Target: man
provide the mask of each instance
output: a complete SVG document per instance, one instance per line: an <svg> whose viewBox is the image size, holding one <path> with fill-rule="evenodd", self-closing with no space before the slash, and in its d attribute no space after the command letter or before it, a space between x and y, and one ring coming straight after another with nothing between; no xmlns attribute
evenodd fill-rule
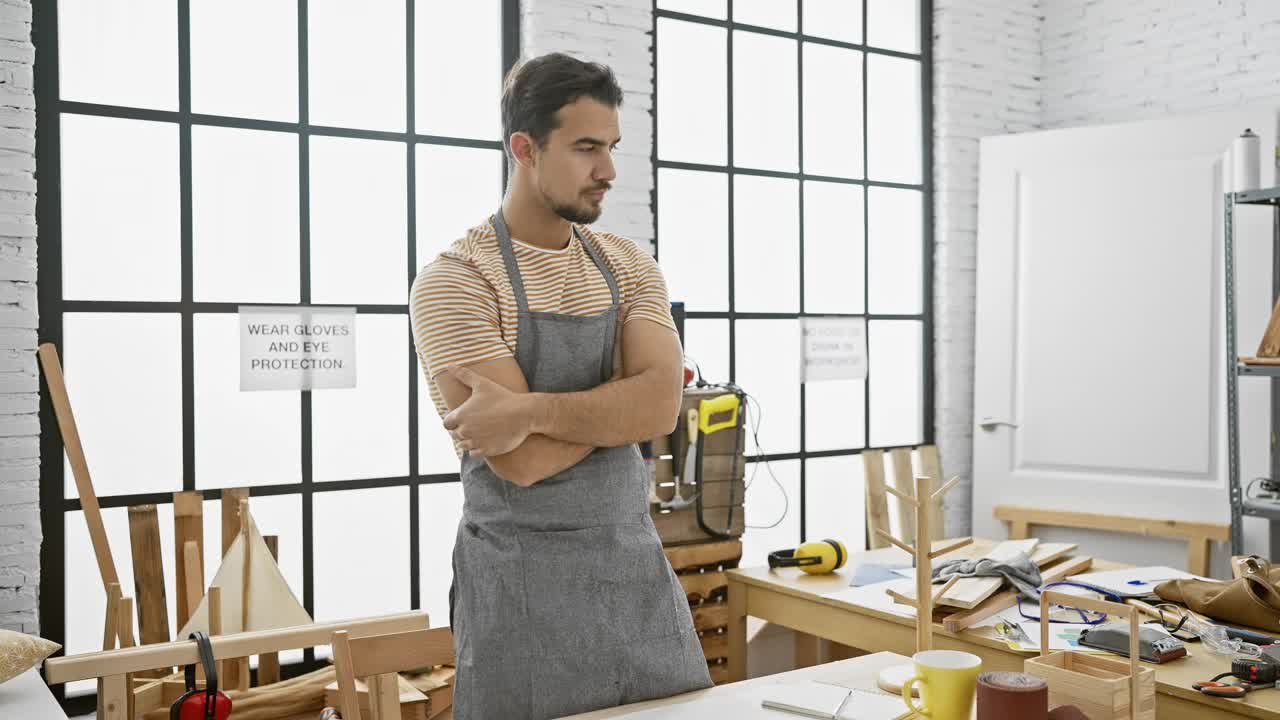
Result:
<svg viewBox="0 0 1280 720"><path fill-rule="evenodd" d="M460 453L465 505L455 547L451 614L458 668L454 698L455 718L549 718L708 687L710 680L684 594L663 554L647 509L649 474L635 443L673 431L681 399L682 353L670 314L665 282L653 258L624 238L590 229L615 176L612 152L620 141L618 111L623 96L609 68L550 53L512 70L503 89L502 116L511 180L501 208L419 272L411 296L415 339L433 399Z"/></svg>

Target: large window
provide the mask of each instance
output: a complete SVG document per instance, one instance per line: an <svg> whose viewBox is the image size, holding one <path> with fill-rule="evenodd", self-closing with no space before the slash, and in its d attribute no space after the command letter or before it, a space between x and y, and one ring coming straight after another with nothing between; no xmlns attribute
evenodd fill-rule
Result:
<svg viewBox="0 0 1280 720"><path fill-rule="evenodd" d="M438 3L386 0L353 4L337 0L42 0L34 4L38 114L40 339L59 346L76 415L121 579L132 577L126 507L147 503L159 505L172 633L174 626L172 492L198 490L206 497L206 580L219 564L218 500L224 487L252 486L254 514L264 532L280 535L280 562L289 581L317 621L424 607L437 625L446 623L450 549L462 502L456 459L425 391L409 329L407 292L417 268L499 205L505 180L498 107L502 74L517 55L515 0ZM309 392L239 392L237 308L241 304L324 304L357 307L357 389ZM43 408L41 630L71 653L100 650L104 599L75 488L47 402Z"/></svg>
<svg viewBox="0 0 1280 720"><path fill-rule="evenodd" d="M859 548L865 533L861 449L930 443L933 421L931 350L930 33L931 2L924 0L657 0L655 4L655 148L657 251L674 299L686 301L686 352L698 362L707 381L735 381L759 401L759 437L750 439L744 563L762 564L765 552L809 538L838 537ZM799 377L800 317L821 315L867 319L868 367L867 379L802 384Z"/></svg>

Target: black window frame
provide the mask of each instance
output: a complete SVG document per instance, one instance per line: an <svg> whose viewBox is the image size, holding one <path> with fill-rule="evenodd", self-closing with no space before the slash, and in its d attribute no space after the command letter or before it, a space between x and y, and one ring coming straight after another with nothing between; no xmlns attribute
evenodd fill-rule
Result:
<svg viewBox="0 0 1280 720"><path fill-rule="evenodd" d="M658 0L653 0L652 53L654 80L652 99L652 146L653 184L651 206L654 217L655 256L660 258L661 240L658 231L659 170L672 169L723 173L727 178L727 238L728 310L702 311L685 307L687 320L711 319L728 321L729 381L737 382L736 333L738 320L797 320L803 317L865 317L868 324L880 320L909 320L921 322L921 445L935 444L933 301L934 199L933 170L933 0L919 0L920 52L910 53L867 45L867 0L861 2L863 43L853 43L803 33L804 0L796 0L797 19L795 32L733 21L733 0L726 0L725 20L658 8ZM804 181L821 181L864 187L877 187L920 190L922 201L922 301L920 314L871 314L868 209L864 208L863 313L807 313L805 307L804 250ZM720 165L659 159L658 20L664 18L726 29L726 141L726 164ZM793 313L739 312L735 309L734 274L734 176L740 175L798 180L799 226L799 310ZM735 167L733 156L734 31L744 31L796 41L797 65L797 172ZM804 171L804 50L805 42L862 52L862 177L858 179L810 174ZM868 171L867 82L868 57L873 54L919 61L921 65L921 183L913 184L870 180ZM800 383L799 450L795 452L758 454L747 458L747 462L799 460L799 542L806 540L806 476L809 459L859 455L867 449L884 449L871 445L871 363L864 384L864 436L861 448L812 451L806 449L806 384Z"/></svg>
<svg viewBox="0 0 1280 720"><path fill-rule="evenodd" d="M312 125L309 121L308 43L308 0L297 0L298 44L298 120L287 122L196 113L191 112L190 0L177 0L178 110L170 111L61 100L59 95L58 0L32 2L32 35L35 48L36 143L38 251L39 341L62 348L64 314L74 312L177 314L181 319L182 433L182 491L200 491L206 500L220 499L224 488L196 488L195 470L194 405L194 318L197 313L237 313L238 303L193 301L193 263L191 142L193 125L293 133L299 141L299 303L275 304L283 308L311 304L309 137L320 136L404 142L406 150L407 210L407 261L406 294L423 258L416 257L416 147L424 144L503 150L503 141L427 135L415 131L415 0L406 0L406 124L403 132ZM175 302L63 300L61 216L61 118L63 113L173 123L179 131L181 299ZM312 432L312 398L309 391L301 391L301 482L250 487L250 496L298 495L301 499L303 606L314 615L313 500L315 493L390 487L409 488L410 606L420 608L419 487L460 481L459 473L419 474L419 362L408 329L408 431L409 472L406 476L317 482L313 481ZM40 552L39 617L42 636L65 645L66 621L65 515L82 509L78 498L64 498L64 448L43 377L40 392L41 449L39 492L43 540ZM501 70L504 75L520 56L520 0L501 0ZM99 500L102 509L173 502L170 491L102 496ZM51 688L70 715L93 712L94 694L66 698L64 685ZM355 304L357 314L410 314L407 304ZM286 678L318 667L312 649L306 649L303 662L281 668ZM502 186L494 190L500 194L506 186L507 166L504 156Z"/></svg>

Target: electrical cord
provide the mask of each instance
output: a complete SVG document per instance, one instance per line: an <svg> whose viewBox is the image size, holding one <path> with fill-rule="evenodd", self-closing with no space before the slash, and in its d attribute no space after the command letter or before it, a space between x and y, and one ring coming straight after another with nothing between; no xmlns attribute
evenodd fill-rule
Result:
<svg viewBox="0 0 1280 720"><path fill-rule="evenodd" d="M747 400L742 410L750 421L752 437L755 442L758 457L765 458L754 463L751 473L743 487L748 490L753 484L762 464L781 495L784 502L783 511L775 522L765 525L744 525L748 529L773 529L784 521L789 513L790 505L788 494L776 475L759 438L759 429L762 422L763 411L758 399L733 382L719 383L710 383L704 380L698 363L690 357L696 376L695 387L702 388L722 389L739 394ZM751 411L753 405L755 410Z"/></svg>

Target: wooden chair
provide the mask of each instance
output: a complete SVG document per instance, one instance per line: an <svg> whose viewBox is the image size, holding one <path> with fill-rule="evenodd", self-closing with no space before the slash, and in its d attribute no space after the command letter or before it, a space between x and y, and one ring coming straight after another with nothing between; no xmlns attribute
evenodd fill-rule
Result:
<svg viewBox="0 0 1280 720"><path fill-rule="evenodd" d="M861 452L864 464L867 547L873 550L891 545L877 530L891 533L888 495L893 493L910 498L914 497L915 487L912 455L913 447L901 447L888 450L892 466L892 489L886 490L885 450L871 449ZM944 484L936 445L924 445L914 448L919 474L934 479L934 487L940 487ZM916 542L915 511L908 503L899 502L895 505L899 531L895 534L908 544ZM937 539L945 538L943 510L939 502L930 509L930 524Z"/></svg>
<svg viewBox="0 0 1280 720"><path fill-rule="evenodd" d="M332 639L333 658L340 699L340 712L343 720L363 720L356 680L362 677L367 685L371 720L399 720L401 716L398 672L454 662L453 641L450 628L435 628L352 639L346 631L334 632Z"/></svg>

